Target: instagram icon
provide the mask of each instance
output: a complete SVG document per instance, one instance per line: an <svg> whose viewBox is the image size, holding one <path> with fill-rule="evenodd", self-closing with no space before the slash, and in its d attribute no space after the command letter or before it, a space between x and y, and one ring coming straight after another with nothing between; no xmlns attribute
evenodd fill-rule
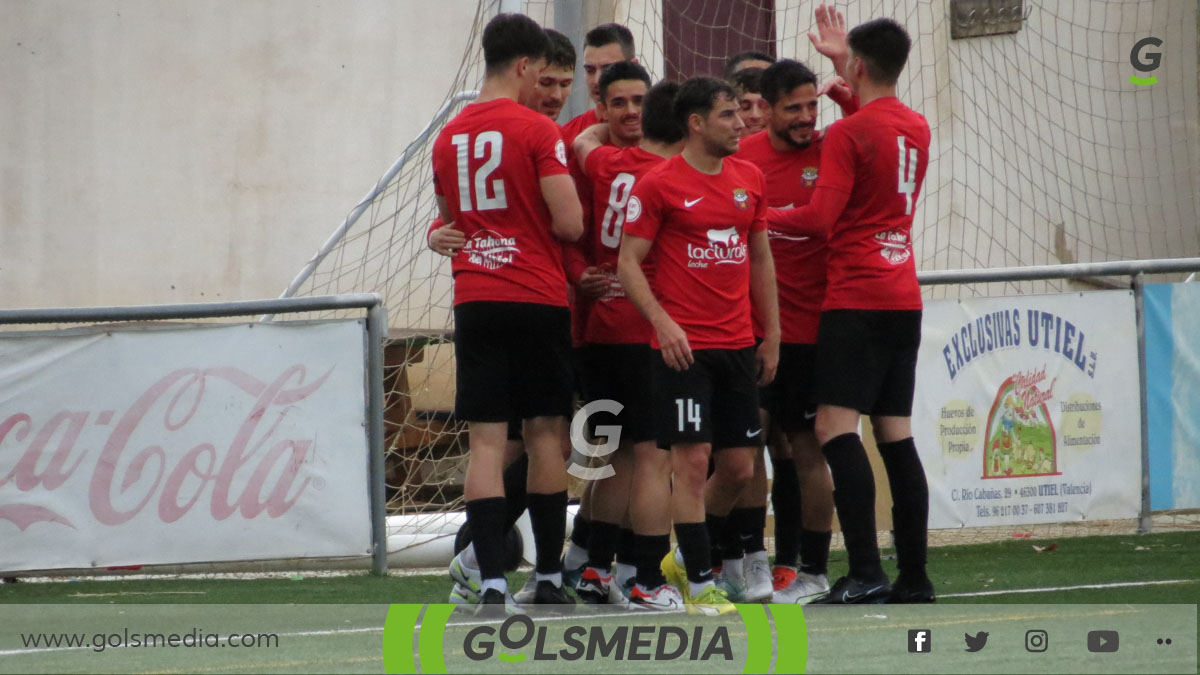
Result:
<svg viewBox="0 0 1200 675"><path fill-rule="evenodd" d="M1028 630L1025 636L1025 647L1028 652L1035 653L1045 652L1048 647L1048 633L1044 630Z"/></svg>

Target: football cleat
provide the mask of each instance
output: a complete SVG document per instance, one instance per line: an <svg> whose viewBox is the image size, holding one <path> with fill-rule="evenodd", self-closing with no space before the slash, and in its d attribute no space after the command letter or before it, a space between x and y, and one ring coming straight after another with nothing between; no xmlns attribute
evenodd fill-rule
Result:
<svg viewBox="0 0 1200 675"><path fill-rule="evenodd" d="M909 604L932 603L936 601L934 588L932 582L926 577L911 583L905 576L901 575L891 587L891 592L887 600L888 604Z"/></svg>
<svg viewBox="0 0 1200 675"><path fill-rule="evenodd" d="M788 587L796 577L798 572L795 567L780 565L776 565L772 570L772 579L773 589L776 593Z"/></svg>
<svg viewBox="0 0 1200 675"><path fill-rule="evenodd" d="M775 592L772 597L771 602L777 604L807 604L819 598L830 591L829 583L826 575L812 575L802 572L793 571L791 583L785 588Z"/></svg>
<svg viewBox="0 0 1200 675"><path fill-rule="evenodd" d="M649 591L636 583L631 589L628 605L631 608L643 609L657 611L678 611L685 609L685 603L683 597L675 587L665 583Z"/></svg>
<svg viewBox="0 0 1200 675"><path fill-rule="evenodd" d="M736 606L729 600L724 591L714 585L708 585L699 594L689 597L685 603L690 613L714 616L732 613L737 611Z"/></svg>
<svg viewBox="0 0 1200 675"><path fill-rule="evenodd" d="M592 567L588 567L583 572L580 580L575 587L575 592L586 604L621 604L625 599L616 583L614 576Z"/></svg>
<svg viewBox="0 0 1200 675"><path fill-rule="evenodd" d="M774 590L772 577L766 551L748 554L745 559L744 569L745 591L741 600L734 600L745 602L766 602L770 600Z"/></svg>
<svg viewBox="0 0 1200 675"><path fill-rule="evenodd" d="M870 581L862 581L846 576L838 579L827 594L814 600L809 604L882 604L886 602L890 594L890 585L886 577Z"/></svg>

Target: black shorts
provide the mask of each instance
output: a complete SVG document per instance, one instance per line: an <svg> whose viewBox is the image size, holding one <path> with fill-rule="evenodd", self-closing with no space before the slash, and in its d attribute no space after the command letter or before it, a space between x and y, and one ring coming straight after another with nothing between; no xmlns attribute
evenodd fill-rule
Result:
<svg viewBox="0 0 1200 675"><path fill-rule="evenodd" d="M760 389L760 406L770 414L772 427L780 429L786 434L812 430L815 424L816 406L813 397L816 344L783 343L780 348L779 363L775 378L769 385Z"/></svg>
<svg viewBox="0 0 1200 675"><path fill-rule="evenodd" d="M865 414L889 416L911 417L914 391L917 354L921 337L921 310L846 310L824 310L820 321L816 367L816 402L855 409Z"/></svg>
<svg viewBox="0 0 1200 675"><path fill-rule="evenodd" d="M615 415L605 412L596 412L589 417L588 430L594 437L596 426L617 424L621 429L621 440L636 443L655 440L654 408L651 387L652 360L662 356L645 344L590 344L578 349L580 360L584 400L590 402L608 399L619 403L624 407Z"/></svg>
<svg viewBox="0 0 1200 675"><path fill-rule="evenodd" d="M455 417L466 422L500 422L544 416L569 416L572 411L572 387L570 314L566 308L528 303L496 302L471 302L454 306L456 371Z"/></svg>
<svg viewBox="0 0 1200 675"><path fill-rule="evenodd" d="M693 350L694 363L682 372L673 370L665 364L660 351L654 351L653 382L658 445L665 448L680 443L713 443L713 449L760 446L764 440L759 418L755 347L741 349L705 349Z"/></svg>

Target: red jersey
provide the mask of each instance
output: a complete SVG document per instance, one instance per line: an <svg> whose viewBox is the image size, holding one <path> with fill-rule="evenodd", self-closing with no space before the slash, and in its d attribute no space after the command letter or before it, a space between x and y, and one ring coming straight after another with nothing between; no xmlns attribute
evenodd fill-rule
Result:
<svg viewBox="0 0 1200 675"><path fill-rule="evenodd" d="M592 303L584 334L584 342L607 344L648 344L653 336L653 328L627 297L617 277L617 265L626 210L636 181L665 160L660 156L637 147L621 148L603 146L589 152L584 169L592 184L594 218L589 231L593 263L609 277L609 291ZM645 265L647 276L652 279L652 267Z"/></svg>
<svg viewBox="0 0 1200 675"><path fill-rule="evenodd" d="M432 148L435 192L446 198L455 227L464 232L468 242L452 260L455 305L473 301L502 301L567 306L567 284L563 270L562 247L551 232L552 217L541 195L539 178L568 173L566 151L558 126L545 116L531 110L508 98L467 105L440 133Z"/></svg>
<svg viewBox="0 0 1200 675"><path fill-rule="evenodd" d="M893 97L873 100L852 116L838 121L829 129L823 150L820 183L849 195L847 205L836 222L829 239L828 284L824 309L871 309L914 310L923 308L912 249L913 215L929 160L930 130L926 119Z"/></svg>
<svg viewBox="0 0 1200 675"><path fill-rule="evenodd" d="M821 307L826 287L826 243L824 239L783 232L767 228L775 266L782 337L784 343L816 344ZM766 182L766 201L770 208L789 209L804 206L811 200L817 182L823 137L820 131L815 131L811 145L801 150L778 151L771 144L766 130L740 140L736 157L752 163L763 172ZM754 323L756 337L764 334L757 313Z"/></svg>
<svg viewBox="0 0 1200 675"><path fill-rule="evenodd" d="M602 121L593 107L587 111L577 116L562 126L562 135L568 149L578 135L590 127Z"/></svg>
<svg viewBox="0 0 1200 675"><path fill-rule="evenodd" d="M766 230L765 182L761 171L747 162L726 156L721 173L709 176L696 170L680 155L665 161L637 181L627 208L625 233L653 241L656 298L671 318L685 331L691 348L739 349L753 345L750 294L749 234ZM652 334L651 347L660 348L656 334Z"/></svg>

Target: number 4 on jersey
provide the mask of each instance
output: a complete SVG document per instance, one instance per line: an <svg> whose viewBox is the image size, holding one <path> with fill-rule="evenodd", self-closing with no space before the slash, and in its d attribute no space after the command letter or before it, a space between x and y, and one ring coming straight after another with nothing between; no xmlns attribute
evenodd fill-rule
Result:
<svg viewBox="0 0 1200 675"><path fill-rule="evenodd" d="M906 156L905 139L902 135L897 137L899 152L899 179L898 192L904 195L906 200L905 215L912 215L914 196L916 192L916 178L918 159L918 150L914 148L909 148Z"/></svg>

